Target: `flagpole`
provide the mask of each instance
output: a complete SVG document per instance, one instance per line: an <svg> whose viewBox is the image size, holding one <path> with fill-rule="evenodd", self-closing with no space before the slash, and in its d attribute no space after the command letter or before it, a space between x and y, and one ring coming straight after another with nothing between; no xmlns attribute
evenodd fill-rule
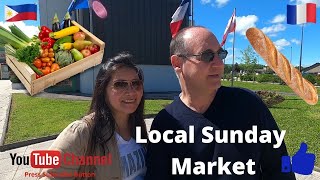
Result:
<svg viewBox="0 0 320 180"><path fill-rule="evenodd" d="M231 83L231 87L233 87L234 75L234 59L235 55L234 57L234 51L235 37L235 30L234 30L233 45L233 53L232 68ZM236 16L236 7L234 10L234 19Z"/></svg>
<svg viewBox="0 0 320 180"><path fill-rule="evenodd" d="M224 68L225 66L225 59L227 58L224 58L223 60ZM223 80L225 80L225 71L223 75ZM222 49L225 49L225 45L224 43L224 48Z"/></svg>
<svg viewBox="0 0 320 180"><path fill-rule="evenodd" d="M222 49L227 49L225 47L225 43L224 45L224 48ZM225 57L224 59L224 64L225 62Z"/></svg>
<svg viewBox="0 0 320 180"><path fill-rule="evenodd" d="M191 11L192 17L191 26L194 26L194 2L195 1L191 0L191 9L192 7Z"/></svg>
<svg viewBox="0 0 320 180"><path fill-rule="evenodd" d="M300 73L302 70L302 66L301 68L302 62L302 56L303 42L303 36L304 32L303 34L304 24L302 24L302 32L301 41L300 56L299 69Z"/></svg>
<svg viewBox="0 0 320 180"><path fill-rule="evenodd" d="M292 45L291 48L291 54L290 63L292 63Z"/></svg>
<svg viewBox="0 0 320 180"><path fill-rule="evenodd" d="M90 21L89 19L90 32L93 33L93 24L92 20L93 22L92 9L92 0L89 0L89 15Z"/></svg>

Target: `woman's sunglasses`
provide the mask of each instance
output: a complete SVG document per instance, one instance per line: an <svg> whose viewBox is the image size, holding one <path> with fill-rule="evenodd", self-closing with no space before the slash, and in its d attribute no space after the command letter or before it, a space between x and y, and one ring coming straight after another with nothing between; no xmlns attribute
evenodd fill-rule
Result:
<svg viewBox="0 0 320 180"><path fill-rule="evenodd" d="M227 54L228 54L227 50L225 50L221 48L216 52L215 52L210 49L208 49L204 51L199 54L191 55L186 55L180 54L176 56L188 58L188 57L197 56L195 57L200 57L200 61L209 62L213 61L213 60L215 56L216 53L221 60L226 58Z"/></svg>
<svg viewBox="0 0 320 180"><path fill-rule="evenodd" d="M137 80L129 81L120 80L118 81L113 82L113 83L112 87L116 90L118 91L122 91L129 90L130 88L130 86L133 90L138 91L142 89L143 84L141 80Z"/></svg>

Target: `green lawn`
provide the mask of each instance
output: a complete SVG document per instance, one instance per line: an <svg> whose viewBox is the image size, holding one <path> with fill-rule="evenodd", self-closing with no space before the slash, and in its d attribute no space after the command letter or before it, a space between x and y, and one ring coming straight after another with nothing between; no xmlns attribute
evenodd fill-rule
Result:
<svg viewBox="0 0 320 180"><path fill-rule="evenodd" d="M319 101L315 106L309 105L299 98L292 96L287 96L285 101L269 109L273 115L279 126L281 130L286 130L285 141L290 155L294 155L298 150L301 142L307 143L308 147L308 152L315 154L317 158L316 165L320 167L320 145L319 141L320 137L320 111L319 113L320 105Z"/></svg>
<svg viewBox="0 0 320 180"><path fill-rule="evenodd" d="M27 95L23 94L13 94L12 100L12 104L10 114L8 131L6 135L5 144L41 137L57 134L61 132L67 125L73 121L78 119L84 115L85 115L88 110L90 105L90 101L72 101L57 99L51 99L36 97L31 97ZM149 116L155 116L165 105L170 103L172 101L166 100L146 100L146 105L145 114Z"/></svg>
<svg viewBox="0 0 320 180"><path fill-rule="evenodd" d="M78 119L86 113L89 107L89 101L72 101L55 99L51 99L36 97L31 97L27 95L23 94L13 94L12 99L12 104L10 112L9 125L8 131L6 135L5 144L21 141L29 139L51 135L59 133L63 129L71 122Z"/></svg>

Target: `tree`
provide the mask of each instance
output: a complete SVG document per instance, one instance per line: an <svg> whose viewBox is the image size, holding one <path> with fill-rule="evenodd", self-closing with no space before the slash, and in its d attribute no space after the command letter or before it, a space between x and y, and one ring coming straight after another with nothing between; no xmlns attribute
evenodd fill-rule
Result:
<svg viewBox="0 0 320 180"><path fill-rule="evenodd" d="M254 73L254 71L257 67L258 59L257 55L254 51L250 45L248 45L248 47L243 51L241 51L242 57L240 59L243 64L244 71L251 74L252 73Z"/></svg>
<svg viewBox="0 0 320 180"><path fill-rule="evenodd" d="M274 74L274 71L268 66L266 66L266 72L264 73L269 74Z"/></svg>
<svg viewBox="0 0 320 180"><path fill-rule="evenodd" d="M239 64L237 63L235 63L234 67L234 71L238 73L239 73L241 69L240 68Z"/></svg>
<svg viewBox="0 0 320 180"><path fill-rule="evenodd" d="M226 74L230 74L232 70L232 65L228 64L225 64L224 69L224 73Z"/></svg>

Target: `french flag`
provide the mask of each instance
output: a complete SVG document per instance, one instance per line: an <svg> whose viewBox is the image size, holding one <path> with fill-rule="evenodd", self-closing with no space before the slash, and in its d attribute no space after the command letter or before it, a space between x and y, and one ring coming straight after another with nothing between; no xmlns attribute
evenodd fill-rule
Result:
<svg viewBox="0 0 320 180"><path fill-rule="evenodd" d="M316 4L314 3L305 3L307 4L293 5L287 5L287 24L301 24L310 22L311 23L316 23Z"/></svg>
<svg viewBox="0 0 320 180"><path fill-rule="evenodd" d="M8 22L18 21L27 20L37 20L37 5L35 4L24 4L20 5L6 5L5 8L5 20Z"/></svg>
<svg viewBox="0 0 320 180"><path fill-rule="evenodd" d="M170 24L170 28L172 36L173 38L179 30L185 16L185 14L188 10L189 4L190 4L190 0L183 0L180 5L175 12L172 17L172 20Z"/></svg>
<svg viewBox="0 0 320 180"><path fill-rule="evenodd" d="M227 26L224 32L223 39L221 43L221 47L225 44L228 34L232 32L235 32L236 26L236 11L235 8L231 17L228 22Z"/></svg>

